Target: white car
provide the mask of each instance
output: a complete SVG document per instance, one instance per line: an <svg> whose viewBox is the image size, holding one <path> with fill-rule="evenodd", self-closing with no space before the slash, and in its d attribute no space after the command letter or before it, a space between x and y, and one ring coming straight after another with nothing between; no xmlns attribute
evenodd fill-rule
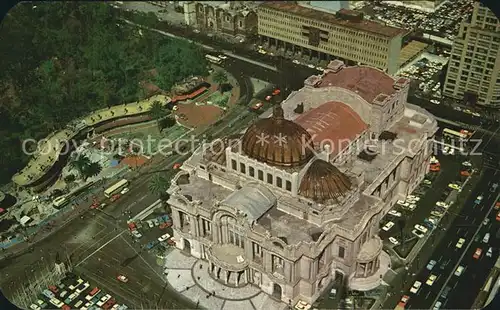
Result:
<svg viewBox="0 0 500 310"><path fill-rule="evenodd" d="M420 197L408 197L407 200L408 202L412 203L420 201Z"/></svg>
<svg viewBox="0 0 500 310"><path fill-rule="evenodd" d="M433 274L431 274L427 280L426 283L427 285L432 286L435 281L437 278L437 276Z"/></svg>
<svg viewBox="0 0 500 310"><path fill-rule="evenodd" d="M418 230L414 229L413 231L412 229L412 234L418 237L418 238L422 238L426 235L425 234Z"/></svg>
<svg viewBox="0 0 500 310"><path fill-rule="evenodd" d="M137 231L138 230L133 230L131 233L133 234L131 235L138 239L142 237L142 234Z"/></svg>
<svg viewBox="0 0 500 310"><path fill-rule="evenodd" d="M431 215L439 218L443 216L443 213L442 213L438 211L431 211L430 215L431 213Z"/></svg>
<svg viewBox="0 0 500 310"><path fill-rule="evenodd" d="M293 60L292 63L299 65L302 64L297 60Z"/></svg>
<svg viewBox="0 0 500 310"><path fill-rule="evenodd" d="M464 238L460 238L457 243L456 246L456 248L462 248L466 240Z"/></svg>
<svg viewBox="0 0 500 310"><path fill-rule="evenodd" d="M399 244L399 242L396 238L392 237L388 237L390 238L388 239L392 244L397 245Z"/></svg>
<svg viewBox="0 0 500 310"><path fill-rule="evenodd" d="M228 57L222 54L220 55L217 56L217 57L223 60L226 60Z"/></svg>
<svg viewBox="0 0 500 310"><path fill-rule="evenodd" d="M193 32L198 34L198 33L202 32L198 29L194 29Z"/></svg>
<svg viewBox="0 0 500 310"><path fill-rule="evenodd" d="M401 217L402 215L401 213L394 210L391 210L387 213L390 215L397 217Z"/></svg>
<svg viewBox="0 0 500 310"><path fill-rule="evenodd" d="M447 209L449 206L450 205L444 202L440 201L436 203L436 205L445 209Z"/></svg>
<svg viewBox="0 0 500 310"><path fill-rule="evenodd" d="M430 102L434 104L438 105L441 103L439 101L435 99L431 99Z"/></svg>
<svg viewBox="0 0 500 310"><path fill-rule="evenodd" d="M493 255L492 251L493 251L491 246L490 248L489 246L489 248L486 254L487 257L492 257L492 253Z"/></svg>
<svg viewBox="0 0 500 310"><path fill-rule="evenodd" d="M154 226L154 224L152 220L148 220L147 223L149 227L149 228L153 228Z"/></svg>
<svg viewBox="0 0 500 310"><path fill-rule="evenodd" d="M432 156L430 159L430 163L432 164L436 164L440 162L439 161L435 156Z"/></svg>
<svg viewBox="0 0 500 310"><path fill-rule="evenodd" d="M171 236L169 236L171 235L167 233L163 235L158 238L158 241L161 242L168 240Z"/></svg>
<svg viewBox="0 0 500 310"><path fill-rule="evenodd" d="M460 276L463 272L465 268L466 267L460 266L459 266L454 273L455 276Z"/></svg>
<svg viewBox="0 0 500 310"><path fill-rule="evenodd" d="M426 232L427 234L428 229L425 227L421 225L417 224L413 227L417 230L425 234Z"/></svg>
<svg viewBox="0 0 500 310"><path fill-rule="evenodd" d="M129 188L124 188L120 193L123 195L129 192Z"/></svg>
<svg viewBox="0 0 500 310"><path fill-rule="evenodd" d="M111 300L111 296L108 294L107 294L101 298L97 303L98 308L99 307L102 307L110 298Z"/></svg>
<svg viewBox="0 0 500 310"><path fill-rule="evenodd" d="M410 211L414 211L412 210L416 209L417 205L413 203L409 204L407 207Z"/></svg>
<svg viewBox="0 0 500 310"><path fill-rule="evenodd" d="M315 66L311 64L307 65L308 68L315 69Z"/></svg>
<svg viewBox="0 0 500 310"><path fill-rule="evenodd" d="M384 231L388 231L395 225L394 222L391 221L387 223L383 226L382 230L383 229Z"/></svg>
<svg viewBox="0 0 500 310"><path fill-rule="evenodd" d="M320 71L324 71L325 69L321 67L317 66L319 67L316 67L316 70Z"/></svg>
<svg viewBox="0 0 500 310"><path fill-rule="evenodd" d="M432 309L433 310L440 310L442 305L442 302L441 301L437 301L434 305Z"/></svg>
<svg viewBox="0 0 500 310"><path fill-rule="evenodd" d="M41 307L40 306L35 304L32 304L28 307L32 310L41 310Z"/></svg>
<svg viewBox="0 0 500 310"><path fill-rule="evenodd" d="M416 294L419 290L422 284L423 283L419 281L415 281L415 282L411 288L410 291L411 293Z"/></svg>
<svg viewBox="0 0 500 310"><path fill-rule="evenodd" d="M463 163L462 161L462 165L466 167L471 167L472 165L472 163L468 161L464 161Z"/></svg>
<svg viewBox="0 0 500 310"><path fill-rule="evenodd" d="M262 49L259 49L258 52L259 53L264 55L268 53L264 50Z"/></svg>

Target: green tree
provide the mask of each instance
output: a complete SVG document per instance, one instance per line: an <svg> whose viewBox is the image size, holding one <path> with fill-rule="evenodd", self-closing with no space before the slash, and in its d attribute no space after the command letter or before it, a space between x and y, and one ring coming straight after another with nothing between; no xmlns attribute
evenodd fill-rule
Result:
<svg viewBox="0 0 500 310"><path fill-rule="evenodd" d="M153 102L148 112L149 116L154 120L157 122L158 129L161 133L162 128L161 125L161 120L167 116L168 114L167 110L164 107L159 101L154 101L156 102Z"/></svg>
<svg viewBox="0 0 500 310"><path fill-rule="evenodd" d="M91 177L97 176L102 170L102 166L97 162L91 162L89 165L84 168L83 173L84 179L86 180Z"/></svg>
<svg viewBox="0 0 500 310"><path fill-rule="evenodd" d="M69 162L69 167L78 171L79 175L83 178L84 176L84 172L91 163L91 161L87 156L83 155L77 155L73 160Z"/></svg>
<svg viewBox="0 0 500 310"><path fill-rule="evenodd" d="M219 71L215 71L213 75L213 80L217 85L218 83L218 88L222 93L223 89L222 85L226 84L228 82L228 78L227 74L223 71L221 70L217 70Z"/></svg>
<svg viewBox="0 0 500 310"><path fill-rule="evenodd" d="M74 174L70 174L65 177L64 178L65 183L70 184L76 181L76 178Z"/></svg>
<svg viewBox="0 0 500 310"><path fill-rule="evenodd" d="M148 188L151 193L160 197L162 197L168 188L169 186L169 180L162 174L158 173L154 175L153 176L148 185Z"/></svg>

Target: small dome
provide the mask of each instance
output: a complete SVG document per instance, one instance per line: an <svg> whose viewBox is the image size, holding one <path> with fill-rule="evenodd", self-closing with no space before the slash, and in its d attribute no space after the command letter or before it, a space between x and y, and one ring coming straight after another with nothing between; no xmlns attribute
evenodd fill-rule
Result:
<svg viewBox="0 0 500 310"><path fill-rule="evenodd" d="M293 167L302 165L308 162L313 156L313 143L311 135L301 126L289 120L284 119L283 109L278 104L274 108L272 117L260 120L251 125L246 131L242 139L242 150L248 156L261 162L276 166Z"/></svg>
<svg viewBox="0 0 500 310"><path fill-rule="evenodd" d="M299 194L316 202L321 203L331 200L336 200L351 189L352 184L348 177L341 172L333 165L323 160L317 159L311 165L303 177L299 189Z"/></svg>

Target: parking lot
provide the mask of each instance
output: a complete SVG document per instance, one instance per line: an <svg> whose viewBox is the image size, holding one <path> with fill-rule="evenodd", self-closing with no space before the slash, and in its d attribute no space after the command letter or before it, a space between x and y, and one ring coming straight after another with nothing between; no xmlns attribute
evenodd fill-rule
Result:
<svg viewBox="0 0 500 310"><path fill-rule="evenodd" d="M461 20L471 14L472 10L472 1L468 0L459 0L455 1L449 1L441 6L433 12L427 12L414 8L389 4L387 3L365 1L366 5L359 9L372 18L396 27L412 30L420 30L426 33L450 40L452 40L458 32Z"/></svg>
<svg viewBox="0 0 500 310"><path fill-rule="evenodd" d="M65 310L76 309L102 309L123 310L128 309L128 305L120 304L120 300L100 289L99 287L92 284L84 277L80 277L74 273L70 273L58 283L55 283L42 291L37 298L30 306L30 310L51 309L61 309ZM122 281L128 281L125 277Z"/></svg>

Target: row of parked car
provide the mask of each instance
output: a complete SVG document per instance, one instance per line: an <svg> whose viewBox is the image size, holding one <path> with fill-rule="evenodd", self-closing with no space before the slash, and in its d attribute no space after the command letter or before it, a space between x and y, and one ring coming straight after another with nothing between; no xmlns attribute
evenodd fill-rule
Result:
<svg viewBox="0 0 500 310"><path fill-rule="evenodd" d="M129 308L126 305L118 304L114 298L97 287L92 288L89 282L73 274L69 274L56 285L51 285L42 291L38 299L29 306L30 310L53 309L58 309L69 310L73 309L88 310L96 310L100 309L109 310L125 310ZM116 278L121 282L129 281L123 275ZM123 277L126 281L119 277Z"/></svg>

